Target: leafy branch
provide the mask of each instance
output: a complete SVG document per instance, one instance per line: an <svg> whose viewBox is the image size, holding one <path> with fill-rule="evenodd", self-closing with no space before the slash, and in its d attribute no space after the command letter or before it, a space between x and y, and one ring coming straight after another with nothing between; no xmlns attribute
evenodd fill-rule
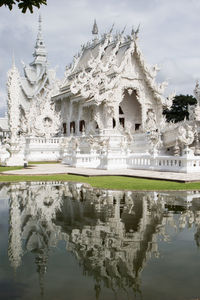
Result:
<svg viewBox="0 0 200 300"><path fill-rule="evenodd" d="M0 7L4 6L2 5L6 6L11 10L12 10L14 5L18 4L18 8L21 9L22 13L26 13L27 9L32 13L33 13L33 8L36 7L39 9L41 5L47 5L47 0L0 0Z"/></svg>

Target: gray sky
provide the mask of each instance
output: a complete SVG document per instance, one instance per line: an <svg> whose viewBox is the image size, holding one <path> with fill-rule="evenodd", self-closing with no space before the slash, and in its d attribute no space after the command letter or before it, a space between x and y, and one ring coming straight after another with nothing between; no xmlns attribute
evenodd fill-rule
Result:
<svg viewBox="0 0 200 300"><path fill-rule="evenodd" d="M122 30L126 24L126 29L125 33L129 34L133 25L135 27L141 23L139 38L140 47L148 64L158 64L161 68L158 77L158 81L168 80L169 84L166 92L169 93L175 90L177 94L181 93L186 94L193 94L193 91L196 79L200 79L200 0L85 0L47 0L48 5L43 7L39 10L35 9L33 14L27 13L24 15L17 8L10 12L8 8L0 8L0 115L4 111L6 103L6 85L7 71L11 66L13 52L14 54L16 63L22 75L22 69L21 60L28 64L32 61L32 55L34 48L37 32L39 11L42 15L43 23L43 34L48 52L49 62L51 67L57 67L57 74L60 79L64 76L65 66L71 62L74 54L80 50L80 45L91 39L91 30L93 23L95 17L101 34L109 30L113 23L115 23L115 30Z"/></svg>

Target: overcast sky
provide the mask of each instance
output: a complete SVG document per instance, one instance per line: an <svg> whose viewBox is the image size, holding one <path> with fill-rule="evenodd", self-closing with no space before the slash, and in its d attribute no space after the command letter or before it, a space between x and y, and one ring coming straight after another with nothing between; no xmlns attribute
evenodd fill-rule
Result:
<svg viewBox="0 0 200 300"><path fill-rule="evenodd" d="M40 12L43 20L43 34L48 53L49 62L51 67L57 67L57 74L60 79L64 76L65 66L71 62L74 54L80 50L80 45L92 38L91 31L94 19L96 18L100 34L109 30L113 23L115 23L115 30L122 30L126 24L126 29L125 33L129 34L133 25L135 28L140 24L139 44L142 51L148 64L158 64L161 68L158 77L158 81L168 80L169 84L167 91L169 93L175 90L177 94L184 93L193 94L194 85L196 80L200 78L200 0L82 0L47 0L48 5L43 7L39 10L35 9L33 14L27 13L24 15L17 8L10 12L8 8L0 8L0 115L4 111L6 104L6 86L7 72L11 65L14 52L16 64L22 73L21 59L27 64L32 61L32 55L34 48L38 26L38 16Z"/></svg>

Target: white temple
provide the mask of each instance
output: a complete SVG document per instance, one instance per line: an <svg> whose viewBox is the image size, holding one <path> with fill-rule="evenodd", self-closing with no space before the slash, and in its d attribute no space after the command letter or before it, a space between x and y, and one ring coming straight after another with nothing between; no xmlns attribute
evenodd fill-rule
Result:
<svg viewBox="0 0 200 300"><path fill-rule="evenodd" d="M38 34L35 47L33 63L24 66L24 76L20 76L14 62L12 67L8 74L8 120L10 132L10 137L4 140L1 145L0 154L1 163L7 165L23 165L24 161L60 160L64 163L74 167L84 167L106 169L127 168L182 172L200 172L199 124L200 120L200 87L196 85L195 94L199 104L190 110L190 120L174 124L167 123L162 113L164 107L170 107L174 96L165 97L164 92L167 82L157 83L156 76L159 69L156 65L151 67L146 64L138 45L138 37L139 29L133 30L130 35L125 36L123 31L117 34L113 34L113 28L100 37L97 25L95 21L92 31L93 36L92 41L82 46L80 52L74 56L73 63L67 67L63 81L57 81L54 70L49 69L47 58L47 53L42 35L41 20L40 16Z"/></svg>

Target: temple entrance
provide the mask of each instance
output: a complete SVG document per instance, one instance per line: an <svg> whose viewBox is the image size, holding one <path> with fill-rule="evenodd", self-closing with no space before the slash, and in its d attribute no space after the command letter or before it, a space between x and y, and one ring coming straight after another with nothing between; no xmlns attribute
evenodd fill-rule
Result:
<svg viewBox="0 0 200 300"><path fill-rule="evenodd" d="M121 126L129 128L133 132L139 131L141 128L142 121L141 106L136 97L136 91L131 89L129 89L125 91L123 99L119 107L119 122Z"/></svg>
<svg viewBox="0 0 200 300"><path fill-rule="evenodd" d="M70 123L70 133L75 133L75 122L73 121L71 122Z"/></svg>

